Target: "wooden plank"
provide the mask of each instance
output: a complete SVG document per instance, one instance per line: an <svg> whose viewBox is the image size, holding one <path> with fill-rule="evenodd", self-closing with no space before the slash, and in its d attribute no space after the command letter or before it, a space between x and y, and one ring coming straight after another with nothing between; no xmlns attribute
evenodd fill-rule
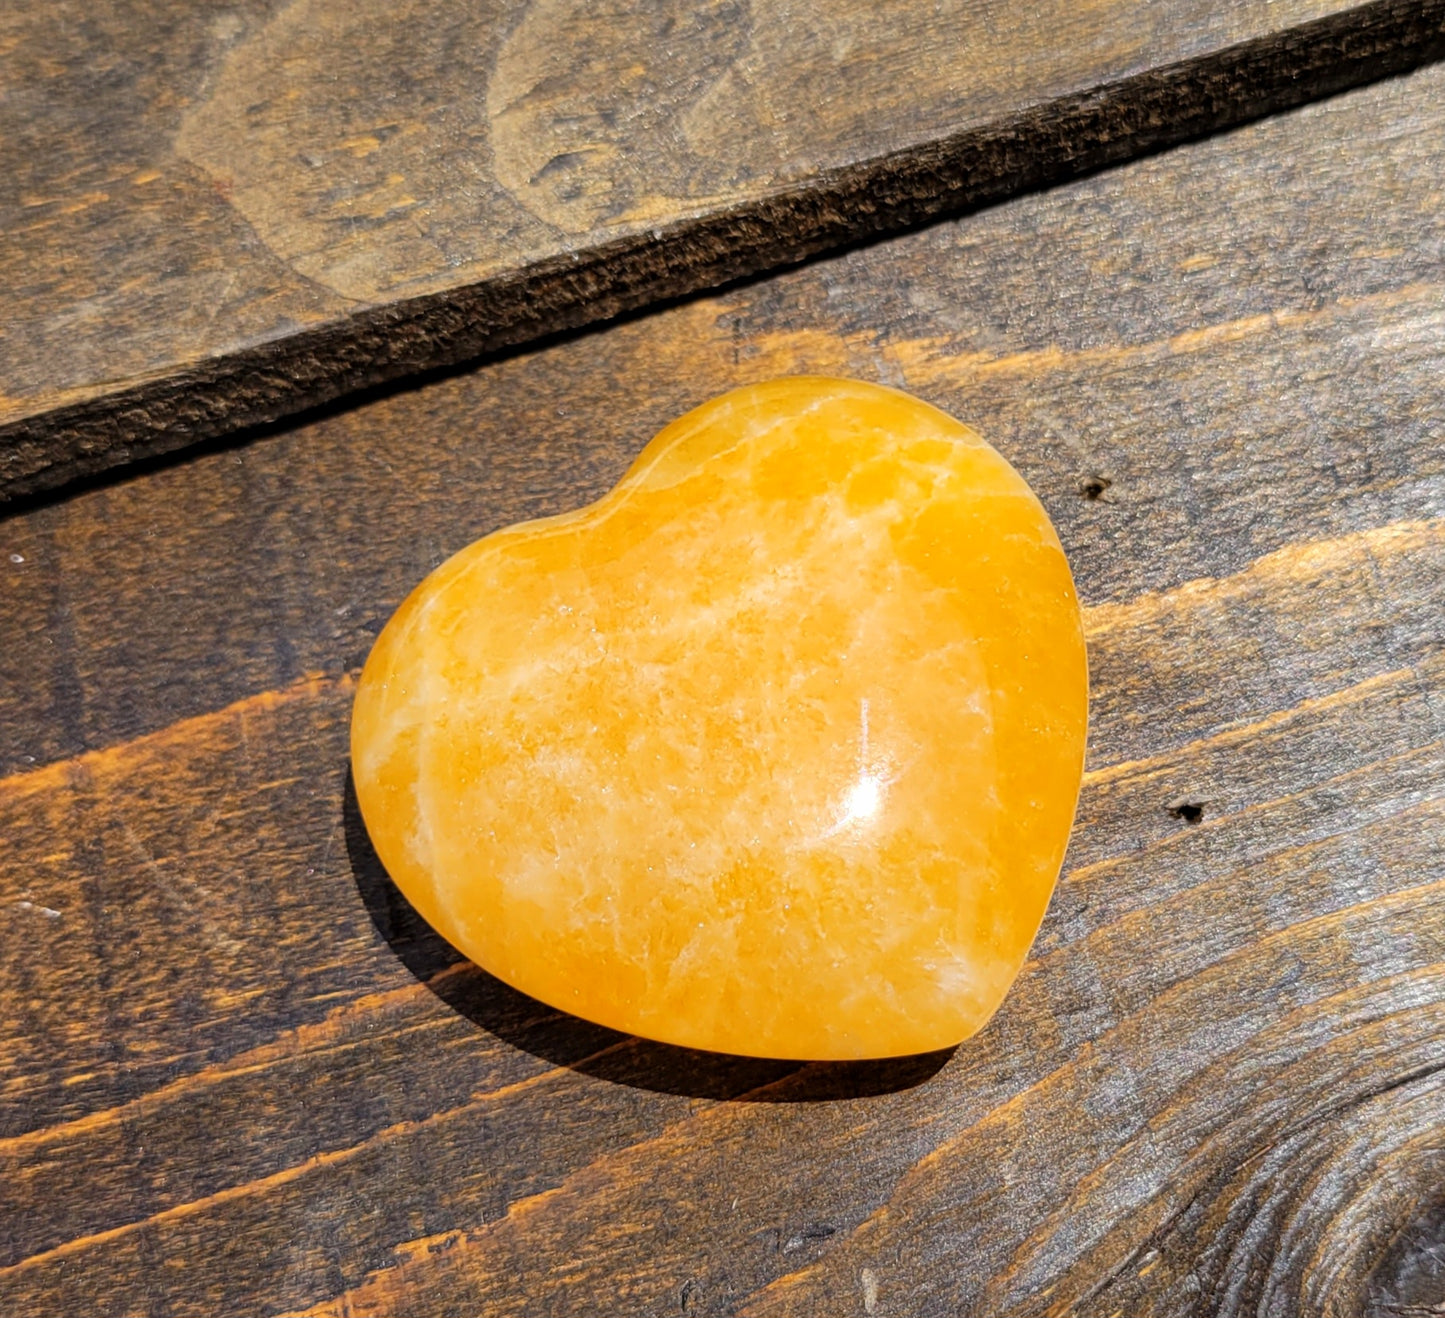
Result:
<svg viewBox="0 0 1445 1318"><path fill-rule="evenodd" d="M1440 1137L1445 1128L1445 464L1442 67L781 276L545 348L0 521L7 658L0 675L0 908L12 923L0 957L0 1308L5 1312L619 1313L1397 1314L1440 1304ZM844 371L909 387L976 422L1025 471L1056 519L1084 597L1095 696L1089 768L1067 870L1027 969L988 1030L953 1054L878 1067L805 1067L700 1056L626 1040L530 1003L465 965L411 914L374 862L346 787L346 720L356 665L381 619L429 564L495 524L572 505L602 491L664 418L726 384L799 369Z"/></svg>
<svg viewBox="0 0 1445 1318"><path fill-rule="evenodd" d="M898 0L888 5L725 0L598 9L582 0L475 0L463 5L251 1L232 5L62 2L13 6L0 20L0 278L8 297L0 338L0 498L16 498L116 464L302 409L364 385L447 363L998 198L1417 64L1445 50L1445 0L1171 0L1166 4Z"/></svg>

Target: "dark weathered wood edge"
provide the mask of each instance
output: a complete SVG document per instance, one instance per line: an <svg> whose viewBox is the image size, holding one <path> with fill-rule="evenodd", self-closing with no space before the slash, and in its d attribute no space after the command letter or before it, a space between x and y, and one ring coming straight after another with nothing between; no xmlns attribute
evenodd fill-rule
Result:
<svg viewBox="0 0 1445 1318"><path fill-rule="evenodd" d="M0 426L0 504L53 489L95 473L309 409L357 390L447 365L789 264L819 253L961 213L1417 67L1445 55L1445 0L1377 0L1346 12L1021 111L1008 118L817 176L804 185L640 236L632 236L453 290L363 311L343 321L217 357L94 399Z"/></svg>

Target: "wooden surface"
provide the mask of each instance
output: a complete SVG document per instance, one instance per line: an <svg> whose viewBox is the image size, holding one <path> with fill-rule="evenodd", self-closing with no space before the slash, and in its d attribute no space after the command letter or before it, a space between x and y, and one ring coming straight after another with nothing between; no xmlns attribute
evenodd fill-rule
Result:
<svg viewBox="0 0 1445 1318"><path fill-rule="evenodd" d="M1445 1301L1445 303L1445 67L1437 67L935 228L598 331L0 521L0 774L0 1313L638 1315L1315 1315L1426 1318ZM950 1055L876 1066L806 1067L686 1054L614 1036L525 1001L462 963L414 918L374 862L347 786L346 727L354 673L383 618L429 567L486 530L599 495L664 420L727 385L796 370L838 371L905 386L976 424L1023 470L1055 517L1086 604L1094 700L1088 775L1064 877L1026 970L989 1028Z"/></svg>
<svg viewBox="0 0 1445 1318"><path fill-rule="evenodd" d="M301 409L350 390L792 260L802 254L989 201L1445 54L1445 0L1170 0L1166 3L980 0L658 0L617 8L576 0L353 0L240 0L223 7L191 0L60 0L11 4L0 17L0 262L0 499L53 487L91 471Z"/></svg>

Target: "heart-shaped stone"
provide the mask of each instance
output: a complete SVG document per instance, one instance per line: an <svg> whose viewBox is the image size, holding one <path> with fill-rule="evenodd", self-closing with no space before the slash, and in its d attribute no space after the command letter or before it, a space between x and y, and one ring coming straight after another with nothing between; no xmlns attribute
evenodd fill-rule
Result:
<svg viewBox="0 0 1445 1318"><path fill-rule="evenodd" d="M360 681L352 720L352 763L359 804L381 860L423 917L480 966L541 1001L618 1029L681 1045L771 1057L838 1059L910 1054L954 1045L978 1029L1001 1002L1035 935L1061 864L1080 785L1087 719L1087 669L1078 604L1064 554L1044 509L1015 470L974 432L921 400L864 383L798 376L739 389L697 408L660 432L613 491L587 509L495 532L454 556L418 586L381 633Z"/></svg>

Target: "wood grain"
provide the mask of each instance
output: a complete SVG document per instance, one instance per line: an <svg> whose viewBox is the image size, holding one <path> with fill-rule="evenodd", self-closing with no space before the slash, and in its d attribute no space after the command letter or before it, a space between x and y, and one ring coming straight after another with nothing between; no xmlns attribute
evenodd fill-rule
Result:
<svg viewBox="0 0 1445 1318"><path fill-rule="evenodd" d="M1434 68L957 221L539 349L0 521L6 664L0 667L0 908L11 925L0 953L0 1308L4 1313L749 1314L1419 1315L1445 1304L1441 1148L1445 1138L1445 334L1445 68ZM431 564L489 528L594 498L667 417L728 384L802 369L842 371L911 388L979 425L1026 474L1055 517L1084 597L1094 693L1088 775L1065 875L1026 970L989 1028L952 1054L877 1067L811 1067L695 1055L624 1039L525 1000L463 963L410 913L371 855L346 784L346 722L355 670L381 620Z"/></svg>
<svg viewBox="0 0 1445 1318"><path fill-rule="evenodd" d="M978 205L1414 65L1445 52L1445 0L1172 0L1166 4L896 0L884 6L828 0L656 0L619 9L573 0L365 0L339 7L310 0L158 5L155 0L17 5L0 17L0 275L8 301L0 336L0 498L15 498L126 461L299 410L356 389L781 264L819 250Z"/></svg>

